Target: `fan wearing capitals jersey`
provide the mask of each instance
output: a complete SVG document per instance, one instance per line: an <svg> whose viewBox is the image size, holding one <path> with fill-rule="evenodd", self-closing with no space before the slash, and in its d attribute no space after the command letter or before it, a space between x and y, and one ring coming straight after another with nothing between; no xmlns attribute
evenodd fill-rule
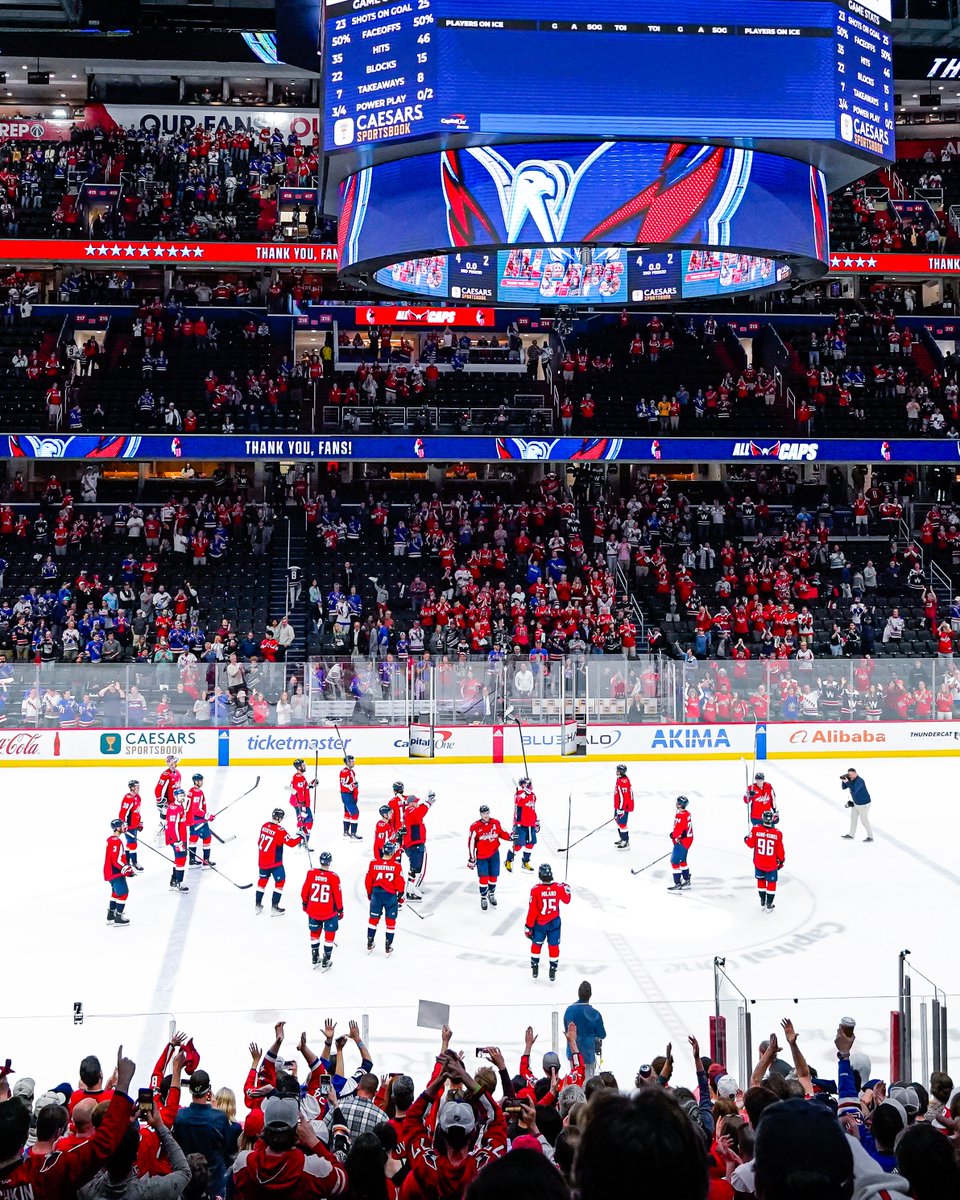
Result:
<svg viewBox="0 0 960 1200"><path fill-rule="evenodd" d="M779 818L776 807L776 799L774 790L771 784L765 780L765 775L761 772L757 772L752 783L748 787L743 799L748 806L750 824L754 827L762 825L765 812L772 812L775 818L774 825Z"/></svg>
<svg viewBox="0 0 960 1200"><path fill-rule="evenodd" d="M202 788L203 774L195 773L192 777L193 785L187 794L187 818L189 838L189 862L191 866L201 865L196 853L198 841L202 841L203 851L202 866L207 867L215 866L210 857L212 836L209 823L215 818L207 811L205 795Z"/></svg>
<svg viewBox="0 0 960 1200"><path fill-rule="evenodd" d="M744 839L745 845L753 850L754 867L761 907L766 911L773 910L779 871L784 865L785 861L782 833L774 827L775 815L771 810L764 813L761 825L754 827L749 835Z"/></svg>
<svg viewBox="0 0 960 1200"><path fill-rule="evenodd" d="M371 859L365 879L365 888L370 904L368 923L367 951L373 950L377 930L381 916L385 916L385 948L387 955L392 954L398 912L404 901L404 886L403 869L397 853L398 846L388 841L383 848L383 858Z"/></svg>
<svg viewBox="0 0 960 1200"><path fill-rule="evenodd" d="M551 867L545 863L540 866L538 876L541 882L532 889L525 926L525 934L531 943L531 968L533 979L538 978L541 949L545 940L548 944L549 976L551 982L555 980L559 962L559 952L561 928L560 904L570 904L571 890L567 884L555 882Z"/></svg>
<svg viewBox="0 0 960 1200"><path fill-rule="evenodd" d="M673 847L671 854L674 884L667 890L678 893L691 885L690 872L687 866L687 855L693 841L693 827L691 815L688 811L689 799L685 796L678 796L676 802L676 811L671 836Z"/></svg>
<svg viewBox="0 0 960 1200"><path fill-rule="evenodd" d="M327 972L331 966L336 932L343 917L343 904L341 883L337 874L331 871L332 855L324 850L318 858L319 866L308 871L301 892L302 907L308 918L313 966ZM321 931L324 936L323 958L320 960L320 943Z"/></svg>
<svg viewBox="0 0 960 1200"><path fill-rule="evenodd" d="M479 820L471 825L468 837L468 868L477 869L481 909L486 911L489 905L497 907L496 889L500 871L499 842L511 842L511 836L491 814L489 806L483 804L479 810Z"/></svg>
<svg viewBox="0 0 960 1200"><path fill-rule="evenodd" d="M280 906L285 880L285 869L283 865L283 851L286 846L294 847L304 843L303 835L295 836L288 834L282 823L285 812L279 807L272 810L271 819L261 827L258 839L258 880L256 894L256 911L259 916L263 910L263 897L269 880L273 878L274 888L271 906L272 916L282 915L286 910Z"/></svg>
<svg viewBox="0 0 960 1200"><path fill-rule="evenodd" d="M310 789L316 786L317 780L309 782L306 775L306 765L303 759L298 758L293 764L295 773L290 783L291 791L290 804L295 808L297 827L302 836L302 840L305 845L309 843L309 837L314 821L311 805Z"/></svg>
<svg viewBox="0 0 960 1200"><path fill-rule="evenodd" d="M506 856L505 865L508 872L512 872L513 862L516 855L522 848L522 869L532 871L530 860L533 847L536 845L539 826L536 811L536 796L532 789L532 782L527 776L519 780L514 800L514 819L512 845Z"/></svg>
<svg viewBox="0 0 960 1200"><path fill-rule="evenodd" d="M356 773L354 769L356 759L351 755L344 755L344 765L340 772L339 781L341 800L343 807L343 837L355 840L362 840L357 833L357 828L359 812L358 801L358 782Z"/></svg>
<svg viewBox="0 0 960 1200"><path fill-rule="evenodd" d="M127 862L122 835L124 831L124 822L118 818L111 821L111 833L107 840L104 864L104 880L110 885L111 895L108 912L107 923L115 927L125 927L130 923L123 913L129 890L127 878L134 873L133 867Z"/></svg>
<svg viewBox="0 0 960 1200"><path fill-rule="evenodd" d="M138 780L131 779L128 784L128 790L122 799L119 815L119 819L125 826L126 861L135 871L142 872L143 868L138 865L138 836L143 827L141 812L141 799Z"/></svg>
<svg viewBox="0 0 960 1200"><path fill-rule="evenodd" d="M627 765L619 764L616 769L617 774L614 797L615 819L619 835L618 840L615 844L616 848L629 848L629 833L628 828L629 814L634 810L634 802L632 786L627 773Z"/></svg>

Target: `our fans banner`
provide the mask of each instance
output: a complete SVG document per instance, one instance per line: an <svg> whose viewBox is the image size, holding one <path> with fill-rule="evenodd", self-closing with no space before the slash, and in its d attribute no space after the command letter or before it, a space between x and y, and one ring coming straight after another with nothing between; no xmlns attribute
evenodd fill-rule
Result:
<svg viewBox="0 0 960 1200"><path fill-rule="evenodd" d="M160 263L190 263L197 266L283 265L335 270L338 260L338 251L335 245L323 243L259 243L172 241L167 242L105 239L0 239L0 262L11 265L29 263L127 267Z"/></svg>

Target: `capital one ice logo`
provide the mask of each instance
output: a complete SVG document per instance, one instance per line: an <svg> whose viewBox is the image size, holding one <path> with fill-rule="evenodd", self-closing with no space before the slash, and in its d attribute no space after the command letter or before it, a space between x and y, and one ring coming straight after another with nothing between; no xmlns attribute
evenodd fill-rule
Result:
<svg viewBox="0 0 960 1200"><path fill-rule="evenodd" d="M506 230L505 242L513 243L518 240L528 218L534 223L545 243L562 243L578 187L594 165L615 143L601 143L576 169L564 160L528 159L515 166L495 150L487 147L472 148L467 151L490 175L497 189Z"/></svg>

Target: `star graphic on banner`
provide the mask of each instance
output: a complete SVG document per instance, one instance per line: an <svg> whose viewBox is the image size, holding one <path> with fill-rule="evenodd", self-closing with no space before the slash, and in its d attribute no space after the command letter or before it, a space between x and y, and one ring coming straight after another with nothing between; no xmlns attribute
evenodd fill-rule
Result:
<svg viewBox="0 0 960 1200"><path fill-rule="evenodd" d="M194 257L198 258L202 258L204 254L204 248L198 245L194 247L193 252Z"/></svg>
<svg viewBox="0 0 960 1200"><path fill-rule="evenodd" d="M837 256L832 256L830 265L833 268L839 267L841 264L841 259Z"/></svg>
<svg viewBox="0 0 960 1200"><path fill-rule="evenodd" d="M877 258L870 258L867 263L869 267L873 268L877 266Z"/></svg>
<svg viewBox="0 0 960 1200"><path fill-rule="evenodd" d="M96 247L91 244L85 247L85 252L86 256L93 256L96 251Z"/></svg>
<svg viewBox="0 0 960 1200"><path fill-rule="evenodd" d="M856 260L856 266L862 268L865 264L865 259L861 257Z"/></svg>
<svg viewBox="0 0 960 1200"><path fill-rule="evenodd" d="M168 257L172 258L176 258L179 254L179 249L175 246L168 247L166 252Z"/></svg>
<svg viewBox="0 0 960 1200"><path fill-rule="evenodd" d="M130 258L135 257L136 252L136 248L132 244L128 244L124 249L124 256Z"/></svg>
<svg viewBox="0 0 960 1200"><path fill-rule="evenodd" d="M849 267L853 266L853 261L851 257L847 256L844 262L844 267Z"/></svg>
<svg viewBox="0 0 960 1200"><path fill-rule="evenodd" d="M111 256L116 257L120 257L122 250L119 244L115 244L115 245L111 247L110 252Z"/></svg>
<svg viewBox="0 0 960 1200"><path fill-rule="evenodd" d="M150 257L151 253L151 247L143 243L139 249L139 257L144 258Z"/></svg>
<svg viewBox="0 0 960 1200"><path fill-rule="evenodd" d="M108 248L105 244L101 244L97 249L97 255L106 257L109 252Z"/></svg>

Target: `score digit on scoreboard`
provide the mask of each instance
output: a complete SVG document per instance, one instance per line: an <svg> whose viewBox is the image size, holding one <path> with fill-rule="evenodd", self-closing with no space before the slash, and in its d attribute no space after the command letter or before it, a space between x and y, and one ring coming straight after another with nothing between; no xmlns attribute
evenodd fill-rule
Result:
<svg viewBox="0 0 960 1200"><path fill-rule="evenodd" d="M326 101L329 150L416 136L419 132L432 129L435 123L434 20L431 0L405 0L387 5L380 0L365 6L362 0L326 0Z"/></svg>

